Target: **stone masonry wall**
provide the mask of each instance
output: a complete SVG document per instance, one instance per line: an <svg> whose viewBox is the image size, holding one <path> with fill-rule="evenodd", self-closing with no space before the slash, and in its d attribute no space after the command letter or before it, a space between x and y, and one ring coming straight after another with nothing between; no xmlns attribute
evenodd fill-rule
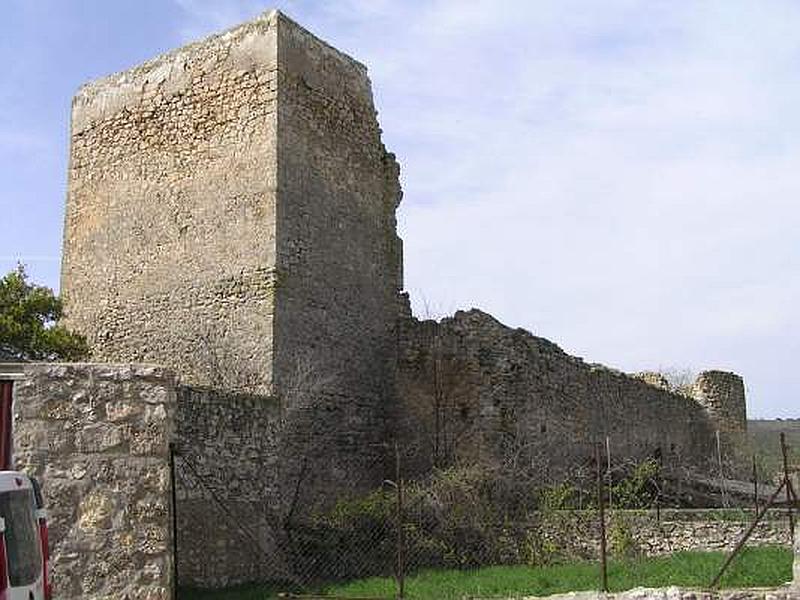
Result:
<svg viewBox="0 0 800 600"><path fill-rule="evenodd" d="M749 524L745 518L739 521L726 518L718 511L665 511L660 522L646 513L635 515L620 513L612 514L612 521L615 514L632 529L637 539L646 539L649 545L645 550L651 555L663 554L679 550L731 550L734 543ZM548 596L548 600L800 600L800 528L796 528L794 548L794 577L792 582L774 589L757 588L712 590L704 589L683 589L675 587L655 589L640 588L618 593L604 593L595 591L577 592ZM767 515L766 522L758 526L750 545L776 545L785 546L789 541L788 524L784 511L772 511ZM589 551L596 554L597 550L593 545Z"/></svg>
<svg viewBox="0 0 800 600"><path fill-rule="evenodd" d="M277 262L281 280L276 297L275 338L275 381L278 394L288 395L310 377L322 389L314 409L327 425L319 431L325 451L318 457L329 465L318 472L326 478L318 482L325 487L352 490L354 482L363 480L370 486L383 479L384 472L374 467L366 478L365 465L380 465L386 437L386 411L393 404L394 380L396 297L402 286L400 241L397 235L395 211L401 199L397 162L382 144L367 69L280 14L278 24L278 159ZM307 365L312 372L298 374Z"/></svg>
<svg viewBox="0 0 800 600"><path fill-rule="evenodd" d="M651 510L611 510L606 515L608 550L613 555L661 556L684 551L715 551L730 552L752 524L753 512L739 509L726 510L718 509L668 509L659 511ZM574 555L595 558L599 555L599 527L596 511L573 511L560 515L550 515L539 522L544 537L557 547L566 542ZM792 547L788 518L784 509L771 509L753 532L747 543L747 547L772 546ZM573 532L582 532L579 536Z"/></svg>
<svg viewBox="0 0 800 600"><path fill-rule="evenodd" d="M744 383L741 377L733 373L721 371L707 371L700 374L692 387L691 393L706 410L710 417L716 424L724 443L730 446L747 446L747 422Z"/></svg>
<svg viewBox="0 0 800 600"><path fill-rule="evenodd" d="M175 378L163 369L141 365L54 364L25 366L25 378L15 383L14 408L14 449L17 468L40 479L49 515L54 596L62 600L83 599L169 600L171 591L170 479L168 449L175 409Z"/></svg>
<svg viewBox="0 0 800 600"><path fill-rule="evenodd" d="M87 335L96 359L108 361L158 362L176 370L188 382L265 392L271 390L273 296L276 283L275 244L277 49L275 12L231 30L164 55L135 68L84 86L74 98L61 288L66 301L69 326Z"/></svg>
<svg viewBox="0 0 800 600"><path fill-rule="evenodd" d="M181 388L178 393L175 446L179 570L179 584L200 587L217 587L255 580L280 577L282 560L274 537L283 509L279 487L279 460L289 458L278 453L282 421L275 399L232 395L205 389Z"/></svg>
<svg viewBox="0 0 800 600"><path fill-rule="evenodd" d="M281 196L278 206L278 266L282 278L276 306L276 360L282 378L292 378L292 365L298 356L309 356L317 369L336 376L330 387L354 396L376 397L385 394L387 365L393 356L396 297L401 288L400 243L396 231L395 211L400 201L397 163L382 145L366 67L334 49L281 15L278 40L278 182Z"/></svg>
<svg viewBox="0 0 800 600"><path fill-rule="evenodd" d="M329 506L343 497L371 488L373 473L385 470L382 458L376 463L370 463L356 445L344 449L331 446L331 436L327 432L331 422L336 422L335 403L318 405L314 402L298 406L285 406L276 398L240 395L209 389L178 387L175 432L179 583L184 586L219 587L259 580L287 580L292 576L287 533L316 509ZM344 490L341 473L331 475L331 471L341 467L341 455L346 452L354 466ZM330 481L339 481L339 487L331 487Z"/></svg>
<svg viewBox="0 0 800 600"><path fill-rule="evenodd" d="M398 435L416 456L416 469L424 473L434 461L497 459L525 450L523 460L534 460L546 468L565 469L592 455L592 440L610 438L612 458L633 459L651 456L682 464L704 466L714 455L714 427L703 407L691 398L668 391L602 366L589 364L562 351L554 344L520 329L510 329L484 313L474 309L437 322L404 318L400 339L399 392L404 417Z"/></svg>
<svg viewBox="0 0 800 600"><path fill-rule="evenodd" d="M151 361L176 369L187 384L280 397L297 395L300 377L307 385L311 365L318 414L327 420L325 454L333 464L321 471L320 485L347 487L367 462L378 464L386 435L387 408L393 404L394 382L396 296L402 286L401 243L396 233L395 211L401 198L398 165L382 144L366 67L318 39L276 10L239 27L167 54L128 71L85 86L75 98L62 278L68 325L87 335L98 360ZM373 469L367 479L380 481L384 473Z"/></svg>
<svg viewBox="0 0 800 600"><path fill-rule="evenodd" d="M652 511L612 511L610 518L611 527L617 527L630 535L634 544L643 554L650 556L667 555L675 552L695 550L731 552L752 523L753 515L751 511L737 510L712 510L662 510L659 515ZM747 547L770 546L791 547L788 517L785 510L773 509L768 512L749 538Z"/></svg>
<svg viewBox="0 0 800 600"><path fill-rule="evenodd" d="M70 326L86 334L99 360L154 361L176 369L187 382L255 393L273 393L273 379L291 379L297 357L310 357L320 372L336 374L335 390L367 403L384 398L392 383L385 377L394 354L395 297L401 286L401 245L396 233L395 211L400 200L397 163L382 145L366 67L324 43L276 10L231 30L164 55L135 68L84 86L74 99L62 283Z"/></svg>

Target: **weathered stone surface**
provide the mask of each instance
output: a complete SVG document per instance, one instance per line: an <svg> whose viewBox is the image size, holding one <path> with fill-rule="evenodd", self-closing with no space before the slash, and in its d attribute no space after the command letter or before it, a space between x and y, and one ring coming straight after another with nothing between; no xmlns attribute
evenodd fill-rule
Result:
<svg viewBox="0 0 800 600"><path fill-rule="evenodd" d="M314 378L317 415L327 420L315 485L332 490L350 487L359 480L363 490L381 482L388 407L394 403L396 297L401 287L401 243L397 235L395 212L400 200L399 166L383 146L366 67L326 44L276 11L243 25L81 88L74 103L62 284L69 325L88 336L98 360L158 362L176 370L186 384L287 399ZM108 420L69 439L80 449L125 446L133 455L152 452L166 441L146 424L122 433L127 406L111 404ZM299 382L298 365L312 368ZM52 411L64 411L61 403L54 401ZM297 440L312 435L297 429Z"/></svg>
<svg viewBox="0 0 800 600"><path fill-rule="evenodd" d="M706 468L716 457L716 430L744 432L741 416L744 399L740 378L730 373L704 372L698 380L705 394L701 400L671 391L655 380L636 377L568 355L552 342L534 336L525 330L506 327L492 317L475 309L460 312L439 322L416 320L407 315L401 320L398 380L400 438L415 456L415 469L426 473L437 456L447 462L492 457L500 458L512 448L525 448L525 460L536 460L558 471L592 456L592 441L609 439L612 456L628 459L658 458L668 464ZM734 457L734 438L725 438L724 458Z"/></svg>
<svg viewBox="0 0 800 600"><path fill-rule="evenodd" d="M396 233L395 210L400 200L397 163L382 144L366 67L321 41L278 12L271 12L232 30L161 56L133 69L84 86L74 100L62 284L69 326L87 335L98 360L162 363L180 373L186 382L250 393L278 394L290 383L298 357L309 360L328 378L332 394L345 395L375 407L385 403L391 388L396 293L401 289L401 243Z"/></svg>
<svg viewBox="0 0 800 600"><path fill-rule="evenodd" d="M168 449L175 418L175 377L162 369L123 365L72 364L68 365L27 365L24 378L16 383L14 439L16 467L41 479L49 513L54 586L57 598L168 598L171 587L170 497Z"/></svg>
<svg viewBox="0 0 800 600"><path fill-rule="evenodd" d="M277 143L277 15L273 13L200 43L181 48L128 71L83 86L74 100L62 282L69 324L87 335L98 359L119 362L155 362L169 366L195 382L270 389L272 381L272 324L276 281L275 210ZM238 359L248 360L246 373L235 374Z"/></svg>
<svg viewBox="0 0 800 600"><path fill-rule="evenodd" d="M275 570L280 561L270 535L275 523L269 516L277 513L278 461L284 458L279 455L278 440L281 423L279 407L274 399L244 396L199 389L182 388L178 394L176 433L176 480L179 560L178 569L181 584L205 587L215 587L262 579L275 575ZM246 529L244 533L235 523Z"/></svg>
<svg viewBox="0 0 800 600"><path fill-rule="evenodd" d="M615 547L614 538L624 539L625 551L630 554L640 556L660 556L685 551L732 551L752 523L752 512L739 509L724 510L718 509L668 509L657 512L653 510L611 510L607 515L607 528L610 540L609 549L613 553L621 550ZM590 557L599 556L599 526L596 513L587 511L576 511L555 522L545 519L535 520L542 536L558 546L565 545L576 555ZM785 510L773 509L768 512L748 539L748 547L771 546L781 546L787 548L791 546L788 518ZM565 521L571 531L580 531L580 534L565 536Z"/></svg>
<svg viewBox="0 0 800 600"><path fill-rule="evenodd" d="M704 407L712 421L716 424L721 437L721 442L729 448L739 448L743 455L749 455L748 448L746 406L744 384L742 378L734 373L722 371L707 371L700 374L691 389L692 396Z"/></svg>

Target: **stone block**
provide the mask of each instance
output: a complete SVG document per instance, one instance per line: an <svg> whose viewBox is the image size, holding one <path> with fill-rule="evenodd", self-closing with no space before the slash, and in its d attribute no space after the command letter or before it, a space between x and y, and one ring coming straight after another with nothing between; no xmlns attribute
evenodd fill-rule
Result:
<svg viewBox="0 0 800 600"><path fill-rule="evenodd" d="M14 439L16 465L41 479L49 513L55 589L57 598L162 598L171 587L170 477L167 446L174 427L175 378L163 369L125 365L60 365L29 365L16 393Z"/></svg>

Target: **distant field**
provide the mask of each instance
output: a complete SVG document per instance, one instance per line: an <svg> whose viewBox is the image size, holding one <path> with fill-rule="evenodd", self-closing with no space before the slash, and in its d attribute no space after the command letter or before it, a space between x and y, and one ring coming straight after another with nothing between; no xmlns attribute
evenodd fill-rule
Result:
<svg viewBox="0 0 800 600"><path fill-rule="evenodd" d="M407 578L406 597L410 600L458 600L465 597L484 597L511 598L527 595L541 596L563 592L597 589L599 566L595 563L575 563L571 564L538 567L516 566L492 567L461 571L447 570L423 572ZM637 587L663 587L671 585L698 588L707 587L726 557L720 552L685 552L667 557L625 561L612 561L609 568L609 586L613 592ZM723 588L776 587L792 579L792 552L787 548L764 548L748 548L734 563L722 583ZM325 592L334 598L394 598L396 594L394 580L387 578L371 578L329 588ZM179 600L267 600L279 597L275 592L265 588L248 587L224 591L206 592L184 590L179 595Z"/></svg>
<svg viewBox="0 0 800 600"><path fill-rule="evenodd" d="M754 420L748 421L748 432L761 467L770 475L780 472L782 468L782 459L779 440L780 433L784 431L790 450L791 461L796 467L800 467L800 419L786 419L784 420Z"/></svg>

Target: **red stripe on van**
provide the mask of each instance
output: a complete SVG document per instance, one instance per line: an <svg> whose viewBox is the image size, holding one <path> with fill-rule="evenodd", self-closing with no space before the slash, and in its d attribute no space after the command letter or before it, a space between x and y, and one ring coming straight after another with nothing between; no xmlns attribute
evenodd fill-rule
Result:
<svg viewBox="0 0 800 600"><path fill-rule="evenodd" d="M52 600L52 587L49 578L49 536L47 522L44 517L40 517L38 521L39 523L39 529L43 562L43 583L45 598L45 600Z"/></svg>

